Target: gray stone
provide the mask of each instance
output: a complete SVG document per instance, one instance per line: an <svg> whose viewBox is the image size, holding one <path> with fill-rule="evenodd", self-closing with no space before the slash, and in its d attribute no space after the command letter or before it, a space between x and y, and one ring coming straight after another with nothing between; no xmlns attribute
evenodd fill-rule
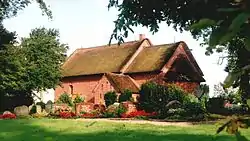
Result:
<svg viewBox="0 0 250 141"><path fill-rule="evenodd" d="M50 103L49 103L45 105L45 111L48 113L54 113L55 109L55 108L54 104Z"/></svg>
<svg viewBox="0 0 250 141"><path fill-rule="evenodd" d="M42 112L42 107L40 105L36 105L36 113L41 114Z"/></svg>
<svg viewBox="0 0 250 141"><path fill-rule="evenodd" d="M6 111L2 114L4 115L8 114L12 114L10 111Z"/></svg>
<svg viewBox="0 0 250 141"><path fill-rule="evenodd" d="M19 106L14 109L14 113L18 116L28 116L29 114L29 108L27 106L23 105L24 106Z"/></svg>

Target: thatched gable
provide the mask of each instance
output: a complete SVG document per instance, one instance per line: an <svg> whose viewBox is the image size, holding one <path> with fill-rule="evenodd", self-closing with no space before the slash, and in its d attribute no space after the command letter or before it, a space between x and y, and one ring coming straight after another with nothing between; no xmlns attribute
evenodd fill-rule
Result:
<svg viewBox="0 0 250 141"><path fill-rule="evenodd" d="M172 44L167 44L154 46L145 48L140 53L131 64L127 70L126 69L126 73L145 72L160 71L162 68L173 54L179 43L176 43Z"/></svg>
<svg viewBox="0 0 250 141"><path fill-rule="evenodd" d="M121 93L125 90L127 89L132 91L134 93L139 93L139 87L136 83L130 76L121 74L107 73L105 75L116 91L116 92Z"/></svg>

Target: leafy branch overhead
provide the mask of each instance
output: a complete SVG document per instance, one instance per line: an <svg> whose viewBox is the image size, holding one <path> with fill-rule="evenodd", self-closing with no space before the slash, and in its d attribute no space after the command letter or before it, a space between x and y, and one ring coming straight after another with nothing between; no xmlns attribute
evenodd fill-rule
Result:
<svg viewBox="0 0 250 141"><path fill-rule="evenodd" d="M237 140L240 141L248 141L248 139L244 136L242 136L239 130L239 128L245 128L245 129L249 127L250 125L250 119L248 118L233 117L217 129L216 133L218 134L224 130L225 128L226 130L226 132L230 134L234 134L235 135Z"/></svg>
<svg viewBox="0 0 250 141"><path fill-rule="evenodd" d="M180 31L187 30L191 31L192 35L196 38L203 36L206 38L210 36L209 45L213 47L216 45L223 44L230 40L235 35L241 31L249 30L249 20L250 15L249 10L249 2L246 0L229 1L227 0L216 1L212 0L195 0L191 1L183 0L156 0L158 1L150 0L146 1L136 0L131 1L129 0L109 0L108 8L116 7L120 13L119 12L118 18L115 22L115 28L112 35L111 34L111 39L116 38L119 42L123 42L123 37L128 37L128 30L133 32L132 27L140 25L148 27L150 31L154 33L159 30L159 23L164 22L168 25L172 25L175 29Z"/></svg>
<svg viewBox="0 0 250 141"><path fill-rule="evenodd" d="M17 15L18 11L22 10L34 1L38 3L41 10L42 10L42 14L43 14L47 15L51 20L52 18L52 13L50 9L48 7L44 1L45 0L1 0L0 3L0 21L4 20L3 19L12 17Z"/></svg>

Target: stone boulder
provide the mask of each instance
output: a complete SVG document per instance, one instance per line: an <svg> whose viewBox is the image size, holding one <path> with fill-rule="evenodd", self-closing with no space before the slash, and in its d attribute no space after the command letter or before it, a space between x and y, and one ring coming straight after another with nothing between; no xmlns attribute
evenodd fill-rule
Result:
<svg viewBox="0 0 250 141"><path fill-rule="evenodd" d="M2 115L11 114L13 114L9 111L5 111Z"/></svg>
<svg viewBox="0 0 250 141"><path fill-rule="evenodd" d="M28 116L29 114L29 107L28 107L24 105L23 106L19 106L15 108L14 109L14 113L18 116Z"/></svg>
<svg viewBox="0 0 250 141"><path fill-rule="evenodd" d="M52 103L47 103L45 106L45 111L48 113L54 113L55 111L55 105Z"/></svg>
<svg viewBox="0 0 250 141"><path fill-rule="evenodd" d="M41 114L42 113L42 109L41 105L36 105L36 113Z"/></svg>

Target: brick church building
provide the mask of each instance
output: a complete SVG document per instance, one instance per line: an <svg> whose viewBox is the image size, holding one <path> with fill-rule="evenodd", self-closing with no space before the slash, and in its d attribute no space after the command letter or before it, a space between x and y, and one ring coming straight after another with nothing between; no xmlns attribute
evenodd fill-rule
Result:
<svg viewBox="0 0 250 141"><path fill-rule="evenodd" d="M97 104L104 104L104 94L109 91L116 91L118 94L127 89L131 90L134 94L138 94L140 87L140 85L148 81L154 81L161 84L175 83L180 86L185 90L189 92L193 92L201 82L204 82L203 73L198 65L186 43L182 41L170 44L153 45L150 40L144 37L141 33L139 40L135 41L126 42L120 45L116 44L85 48L80 48L74 51L68 58L62 67L63 71L63 75L62 84L55 89L55 100L57 100L60 95L65 92L69 94L73 97L78 94L85 98L85 102Z"/></svg>

